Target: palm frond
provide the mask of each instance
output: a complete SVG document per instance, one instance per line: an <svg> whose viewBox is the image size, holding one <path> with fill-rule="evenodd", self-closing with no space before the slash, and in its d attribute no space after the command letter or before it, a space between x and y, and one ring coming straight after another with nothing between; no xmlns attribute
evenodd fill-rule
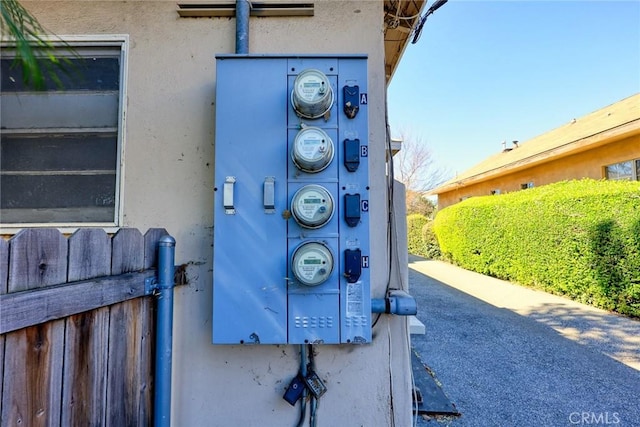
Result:
<svg viewBox="0 0 640 427"><path fill-rule="evenodd" d="M46 75L50 76L54 83L59 84L59 80L52 68L60 65L60 61L54 53L55 48L49 39L45 37L46 31L34 16L27 11L18 0L0 0L1 32L2 40L11 42L15 47L16 62L22 66L24 83L28 84L37 90L43 90L46 86Z"/></svg>

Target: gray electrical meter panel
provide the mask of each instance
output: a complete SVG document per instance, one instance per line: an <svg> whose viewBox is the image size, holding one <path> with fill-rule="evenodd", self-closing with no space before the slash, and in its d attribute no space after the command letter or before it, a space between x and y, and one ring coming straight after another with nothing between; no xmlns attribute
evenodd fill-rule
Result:
<svg viewBox="0 0 640 427"><path fill-rule="evenodd" d="M369 247L369 199L367 58L363 55L310 56L218 55L217 59L214 207L213 344L326 344L367 343L371 341L371 313Z"/></svg>

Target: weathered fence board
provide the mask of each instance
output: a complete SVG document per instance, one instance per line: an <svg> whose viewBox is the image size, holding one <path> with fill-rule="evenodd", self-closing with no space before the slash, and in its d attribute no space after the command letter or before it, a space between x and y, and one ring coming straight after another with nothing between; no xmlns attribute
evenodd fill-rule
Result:
<svg viewBox="0 0 640 427"><path fill-rule="evenodd" d="M68 269L68 274L67 281L70 282L110 275L111 265L111 239L103 229L78 229L68 240L69 246Z"/></svg>
<svg viewBox="0 0 640 427"><path fill-rule="evenodd" d="M63 387L62 394L62 405L61 426L104 426L105 410L104 399L106 388L109 312L109 308L101 308L69 317L66 322Z"/></svg>
<svg viewBox="0 0 640 427"><path fill-rule="evenodd" d="M102 229L80 229L67 239L54 229L25 229L8 241L0 239L0 367L2 390L0 401L1 425L46 426L98 425L113 426L145 426L151 423L154 316L154 299L144 296L144 280L156 274L150 268L157 264L157 240L168 233L163 229L151 229L144 236L136 229L123 229L110 238Z"/></svg>
<svg viewBox="0 0 640 427"><path fill-rule="evenodd" d="M55 229L26 229L21 231L10 240L10 250L9 281L8 292L16 292L28 289L34 289L66 282L67 258L68 249L67 240Z"/></svg>
<svg viewBox="0 0 640 427"><path fill-rule="evenodd" d="M8 294L0 295L0 334L9 332L26 327L65 317L86 311L140 297L145 295L144 279L155 277L155 272L146 271L135 273L128 273L117 276L110 276L51 287Z"/></svg>
<svg viewBox="0 0 640 427"><path fill-rule="evenodd" d="M65 350L61 424L71 426L76 425L97 426L104 425L105 417L105 405L103 404L106 388L109 317L109 307L104 307L71 316L66 320ZM68 281L74 281L109 275L111 264L111 239L102 229L79 229L69 239Z"/></svg>
<svg viewBox="0 0 640 427"><path fill-rule="evenodd" d="M0 239L0 294L4 294L7 290L8 268L8 263L9 245L7 241L1 238Z"/></svg>
<svg viewBox="0 0 640 427"><path fill-rule="evenodd" d="M153 306L150 299L139 299L111 307L111 319L109 357L110 370L125 373L118 376L110 375L107 384L107 425L128 426L146 425L151 418L151 388L152 374L149 368L152 359L143 357L146 354L151 354L151 333L153 322L152 310ZM120 274L138 270L144 268L145 239L138 230L122 229L113 238L111 274ZM129 402L126 406L111 403L120 401ZM139 254L135 258L125 254Z"/></svg>
<svg viewBox="0 0 640 427"><path fill-rule="evenodd" d="M64 320L59 320L15 331L5 337L2 420L7 425L42 426L57 426L60 419L60 391L62 387L64 328ZM26 228L10 240L9 261L8 292L39 288L65 282L67 262L67 241L56 229L31 230Z"/></svg>
<svg viewBox="0 0 640 427"><path fill-rule="evenodd" d="M137 271L144 268L144 239L141 232L136 229L120 229L112 238L112 251L111 274L114 275Z"/></svg>
<svg viewBox="0 0 640 427"><path fill-rule="evenodd" d="M8 269L9 249L9 245L7 241L1 238L0 239L0 297L7 292ZM4 363L4 357L5 339L4 335L0 335L0 389L2 386L2 380L4 377L3 373ZM2 403L3 398L0 398L0 416L2 416ZM4 307L0 302L0 312L1 314ZM0 327L2 323L0 320Z"/></svg>
<svg viewBox="0 0 640 427"><path fill-rule="evenodd" d="M151 268L157 265L158 250L157 246L157 242L164 236L168 234L164 228L151 228L145 233L144 238L145 245L144 268Z"/></svg>

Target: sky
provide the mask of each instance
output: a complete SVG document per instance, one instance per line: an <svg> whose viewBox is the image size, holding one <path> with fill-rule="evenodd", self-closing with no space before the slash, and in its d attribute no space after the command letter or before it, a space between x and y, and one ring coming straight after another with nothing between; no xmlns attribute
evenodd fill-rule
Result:
<svg viewBox="0 0 640 427"><path fill-rule="evenodd" d="M388 89L388 107L392 138L404 133L417 143L426 144L433 157L434 167L447 172L450 178L502 150L502 141L518 140L522 143L594 111L640 92L640 0L608 1L581 0L523 1L450 0L427 19L418 43L408 45Z"/></svg>

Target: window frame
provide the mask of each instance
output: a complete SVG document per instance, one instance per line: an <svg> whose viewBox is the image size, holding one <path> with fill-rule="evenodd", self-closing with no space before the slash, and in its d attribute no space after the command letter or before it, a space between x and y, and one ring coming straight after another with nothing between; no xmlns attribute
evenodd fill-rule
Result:
<svg viewBox="0 0 640 427"><path fill-rule="evenodd" d="M631 179L628 181L640 181L640 158L636 158L634 159L630 159L621 161L603 166L603 175L604 179L614 181L625 181L628 179L621 178L615 179L609 178L609 168L618 165L629 162L631 163Z"/></svg>
<svg viewBox="0 0 640 427"><path fill-rule="evenodd" d="M520 190L525 190L529 189L534 188L535 184L534 185L534 181L527 181L529 182L521 183L520 186Z"/></svg>
<svg viewBox="0 0 640 427"><path fill-rule="evenodd" d="M0 217L0 233L7 234L14 234L25 228L39 228L46 227L57 228L63 231L72 232L79 228L88 227L104 228L107 232L114 232L123 225L124 209L124 194L125 172L124 167L126 132L126 121L127 113L126 108L128 73L129 35L125 34L114 34L112 35L85 35L47 36L42 38L48 41L56 48L64 49L69 47L80 50L89 51L93 48L112 48L119 50L120 58L119 85L116 138L116 156L115 185L113 221L97 222L75 222L71 221L18 223L2 223ZM0 48L5 49L16 46L10 39L0 41Z"/></svg>

